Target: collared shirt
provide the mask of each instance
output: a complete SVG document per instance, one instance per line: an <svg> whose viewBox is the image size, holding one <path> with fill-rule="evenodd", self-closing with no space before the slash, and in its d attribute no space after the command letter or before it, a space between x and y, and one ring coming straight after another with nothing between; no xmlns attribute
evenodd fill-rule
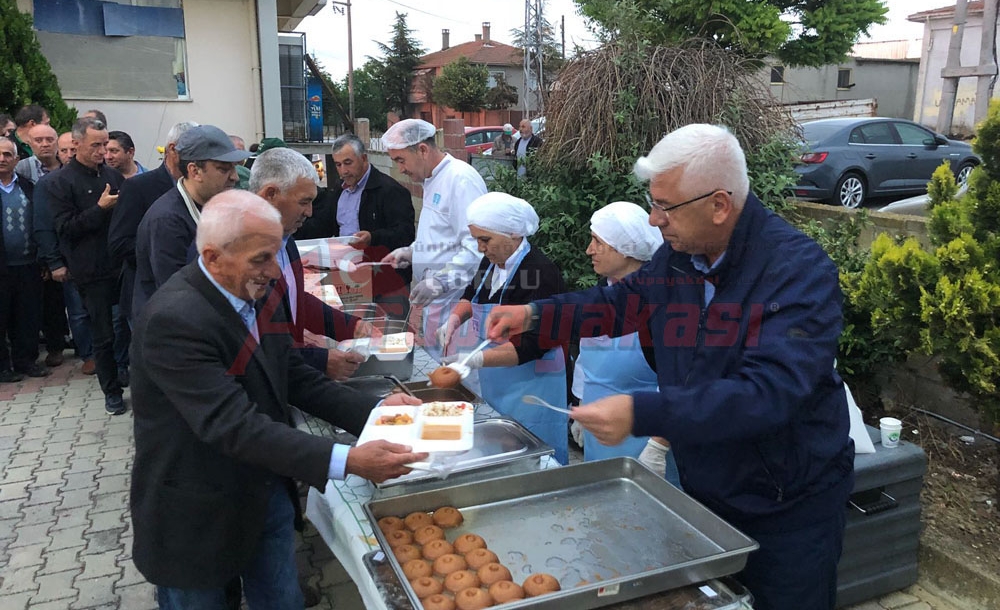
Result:
<svg viewBox="0 0 1000 610"><path fill-rule="evenodd" d="M705 279L704 284L705 288L704 293L704 301L703 305L706 307L710 304L714 297L715 291L715 286L707 279L717 270L724 259L726 253L724 251L715 262L715 263L709 266L707 257L699 254L691 256L691 262L693 267L705 275Z"/></svg>
<svg viewBox="0 0 1000 610"><path fill-rule="evenodd" d="M522 254L526 249L528 244L527 238L522 238L521 242L518 246L505 262L503 269L497 265L494 266L493 275L490 288L490 297L492 298L494 294L504 286L510 273L513 264Z"/></svg>
<svg viewBox="0 0 1000 610"><path fill-rule="evenodd" d="M295 282L295 277L286 248L290 236L286 236L282 241L282 246L278 251L276 257L286 283L288 299L293 323L296 323L297 313L297 286Z"/></svg>
<svg viewBox="0 0 1000 610"><path fill-rule="evenodd" d="M17 183L18 176L17 173L13 173L10 183L5 184L0 179L0 189L9 194L12 193Z"/></svg>
<svg viewBox="0 0 1000 610"><path fill-rule="evenodd" d="M253 336L259 344L260 340L256 317L256 311L254 307L253 302L245 300L232 294L220 284L215 279L208 271L205 266L202 258L199 255L198 264L200 268L205 275L215 287L226 299L243 321L249 331Z"/></svg>
<svg viewBox="0 0 1000 610"><path fill-rule="evenodd" d="M212 284L226 299L241 318L249 331L259 343L260 341L255 309L252 302L247 301L232 294L217 282L213 276L208 272L200 255L198 261L199 267ZM328 478L336 480L343 480L346 474L346 467L347 457L350 449L350 445L335 444L331 453L330 463L328 467Z"/></svg>
<svg viewBox="0 0 1000 610"><path fill-rule="evenodd" d="M37 156L32 156L18 162L15 171L23 177L33 183L37 183L40 178L54 170L51 170L43 164Z"/></svg>
<svg viewBox="0 0 1000 610"><path fill-rule="evenodd" d="M359 214L361 198L371 172L371 164L361 179L352 190L344 185L338 201L337 214L337 221L340 227L339 236L350 236L360 231L359 220Z"/></svg>

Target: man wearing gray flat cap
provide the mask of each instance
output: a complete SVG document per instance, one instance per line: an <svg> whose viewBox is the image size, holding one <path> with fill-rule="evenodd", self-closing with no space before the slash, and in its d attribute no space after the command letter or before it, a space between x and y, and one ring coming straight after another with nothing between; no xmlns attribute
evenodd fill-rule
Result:
<svg viewBox="0 0 1000 610"><path fill-rule="evenodd" d="M235 187L238 181L236 163L249 157L250 153L236 149L227 133L220 128L210 125L200 125L182 133L176 144L181 176L175 187L155 201L144 216L138 227L136 238L136 276L131 314L137 319L149 298L170 276L198 257L194 243L202 206L217 194Z"/></svg>

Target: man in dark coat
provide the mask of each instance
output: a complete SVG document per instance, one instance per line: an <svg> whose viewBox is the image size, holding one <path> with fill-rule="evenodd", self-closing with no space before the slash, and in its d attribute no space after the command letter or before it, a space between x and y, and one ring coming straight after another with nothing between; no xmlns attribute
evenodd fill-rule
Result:
<svg viewBox="0 0 1000 610"><path fill-rule="evenodd" d="M108 233L108 248L112 258L122 265L122 282L119 308L131 325L133 319L131 308L136 272L136 236L139 224L146 212L157 199L175 187L177 181L180 177L179 156L176 150L176 142L182 134L198 124L191 122L182 122L174 125L168 133L164 153L164 159L160 166L154 170L140 174L128 180L123 184L119 197L119 201L113 210Z"/></svg>
<svg viewBox="0 0 1000 610"><path fill-rule="evenodd" d="M254 303L281 274L276 258L283 236L279 213L258 196L242 191L227 191L206 204L197 235L199 258L171 277L151 299L137 320L132 391L135 415L135 448L130 505L135 534L132 556L138 570L157 587L160 608L225 607L225 586L239 576L250 608L303 608L302 594L297 581L293 524L297 508L293 478L323 489L328 481L352 474L377 482L410 472L404 465L425 458L408 447L379 440L352 448L296 429L290 424L289 401L355 434L359 433L377 399L328 380L301 360L286 332L268 333L258 322ZM389 397L386 404L416 404L417 400L409 397Z"/></svg>
<svg viewBox="0 0 1000 610"><path fill-rule="evenodd" d="M314 204L313 214L294 235L298 239L353 236L357 238L354 247L364 250L366 260L379 261L392 250L410 245L415 237L415 213L409 191L399 183L370 164L364 144L355 135L347 134L336 139L332 145L334 163L341 181L339 186L324 192ZM401 306L407 302L405 295L412 276L411 268L393 269L386 267L377 269L373 276L373 293L377 302L397 302ZM403 315L403 311L389 312Z"/></svg>

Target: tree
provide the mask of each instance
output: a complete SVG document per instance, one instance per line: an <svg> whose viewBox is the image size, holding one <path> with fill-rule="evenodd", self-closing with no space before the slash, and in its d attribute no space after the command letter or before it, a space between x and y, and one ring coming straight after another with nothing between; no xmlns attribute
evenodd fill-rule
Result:
<svg viewBox="0 0 1000 610"><path fill-rule="evenodd" d="M355 104L355 115L359 117L368 118L371 129L383 132L387 127L387 115L388 107L382 81L379 77L381 67L378 61L369 58L363 67L354 71ZM345 76L343 82L340 86L343 96L343 103L347 105L347 77Z"/></svg>
<svg viewBox="0 0 1000 610"><path fill-rule="evenodd" d="M0 0L0 48L4 49L3 57L0 61L0 110L13 115L21 107L28 104L37 104L45 108L51 119L53 127L60 131L69 129L76 117L76 110L65 104L57 80L48 61L41 52L39 44L35 35L31 15L19 12L15 0Z"/></svg>
<svg viewBox="0 0 1000 610"><path fill-rule="evenodd" d="M691 38L705 38L749 58L760 59L771 54L789 66L819 66L839 61L847 55L861 33L867 33L870 25L884 23L887 7L879 0L827 0L820 2L813 0L719 0L712 2L701 0L574 0L597 27L599 33L609 40L629 35L656 45L675 44Z"/></svg>
<svg viewBox="0 0 1000 610"><path fill-rule="evenodd" d="M465 56L460 58L442 68L441 74L433 82L433 94L436 102L463 112L480 110L485 106L488 86L488 72L485 66L471 64Z"/></svg>
<svg viewBox="0 0 1000 610"><path fill-rule="evenodd" d="M406 23L406 14L397 13L395 22L392 28L392 39L389 45L376 41L384 56L379 62L378 76L388 109L399 112L401 116L408 116L410 90L414 71L420 63L424 50L413 36Z"/></svg>
<svg viewBox="0 0 1000 610"><path fill-rule="evenodd" d="M495 86L487 90L484 101L486 109L497 110L505 110L517 104L518 100L518 93L517 88L506 82L505 78L502 74L498 73L494 77L496 81Z"/></svg>

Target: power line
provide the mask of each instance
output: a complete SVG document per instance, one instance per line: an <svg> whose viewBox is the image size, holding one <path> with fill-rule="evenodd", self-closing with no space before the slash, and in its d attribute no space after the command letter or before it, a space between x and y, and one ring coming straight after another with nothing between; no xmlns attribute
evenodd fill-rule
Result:
<svg viewBox="0 0 1000 610"><path fill-rule="evenodd" d="M395 0L384 0L387 2L427 15L453 22L469 25L475 25L471 22L459 20L428 12L402 3Z"/></svg>

